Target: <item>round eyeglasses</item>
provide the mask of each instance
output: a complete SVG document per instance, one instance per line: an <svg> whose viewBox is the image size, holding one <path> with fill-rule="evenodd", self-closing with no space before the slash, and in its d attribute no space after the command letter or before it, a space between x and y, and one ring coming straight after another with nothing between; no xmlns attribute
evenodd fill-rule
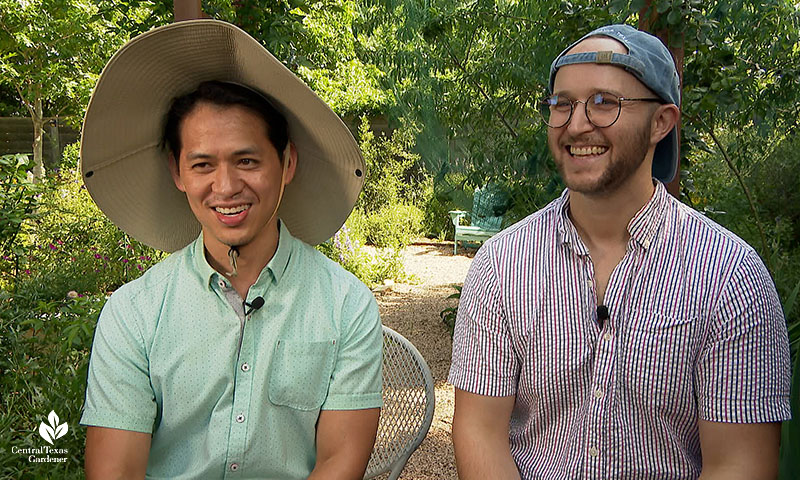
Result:
<svg viewBox="0 0 800 480"><path fill-rule="evenodd" d="M573 114L576 103L583 103L586 115L591 124L599 128L609 127L615 123L620 115L622 103L632 101L665 103L659 98L625 98L606 92L598 92L589 96L585 101L575 100L563 95L549 95L539 102L539 112L547 125L552 128L559 128L568 124Z"/></svg>

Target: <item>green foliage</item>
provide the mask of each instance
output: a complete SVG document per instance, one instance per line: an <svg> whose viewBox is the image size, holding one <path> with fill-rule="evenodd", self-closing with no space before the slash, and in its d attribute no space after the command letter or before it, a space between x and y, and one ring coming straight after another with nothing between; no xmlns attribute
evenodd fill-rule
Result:
<svg viewBox="0 0 800 480"><path fill-rule="evenodd" d="M444 309L440 312L440 316L448 329L451 339L454 333L455 324L457 316L458 305ZM460 299L462 291L462 286L453 286L457 291L446 298L451 299Z"/></svg>
<svg viewBox="0 0 800 480"><path fill-rule="evenodd" d="M800 463L796 453L800 451L800 353L795 358L793 369L793 375L790 394L790 402L792 418L790 421L784 423L782 427L781 438L781 447L779 469L780 474L778 478L787 480L800 478Z"/></svg>
<svg viewBox="0 0 800 480"><path fill-rule="evenodd" d="M367 218L366 238L368 242L379 247L391 247L399 249L407 245L421 233L424 213L417 206L404 204L394 204L383 206Z"/></svg>
<svg viewBox="0 0 800 480"><path fill-rule="evenodd" d="M36 216L36 208L38 200L38 195L42 190L42 186L34 183L29 177L29 173L33 166L27 155L0 155L0 250L3 256L1 262L7 262L11 260L11 255L21 253L13 251L12 247L18 236L22 232L25 221L32 219Z"/></svg>
<svg viewBox="0 0 800 480"><path fill-rule="evenodd" d="M319 250L331 259L337 262L368 286L373 286L389 279L399 279L403 277L402 261L399 248L380 248L370 249L363 245L363 238L358 232L356 227L349 227L352 223L363 222L363 218L359 214L354 212L343 227L336 233L332 239L317 246Z"/></svg>
<svg viewBox="0 0 800 480"><path fill-rule="evenodd" d="M83 185L77 167L78 145L71 145L66 148L63 168L49 177L46 192L41 196L37 219L31 222L22 242L18 244L18 248L25 251L16 258L19 268L19 274L16 279L16 289L48 300L63 298L70 291L85 293L101 293L113 290L136 277L163 257L162 253L132 240L107 219L94 203Z"/></svg>
<svg viewBox="0 0 800 480"><path fill-rule="evenodd" d="M105 296L87 296L48 301L37 301L22 294L13 297L0 290L0 328L4 334L0 338L0 389L3 393L0 409L0 427L5 433L0 439L0 478L82 478L83 451L85 430L78 426L83 402L89 355L95 320L105 301ZM46 421L49 411L55 411L63 423L69 424L67 434L54 443L55 448L68 450L67 463L32 463L27 461L29 455L12 453L12 448L39 448L47 445L38 433L39 422Z"/></svg>
<svg viewBox="0 0 800 480"><path fill-rule="evenodd" d="M360 147L365 160L366 168L366 179L363 190L355 207L370 215L384 207L401 202L413 203L419 167L418 163L420 156L409 152L414 145L414 132L412 128L395 129L389 138L383 137L375 138L375 134L371 131L369 122L366 117L362 117L358 132L360 140Z"/></svg>

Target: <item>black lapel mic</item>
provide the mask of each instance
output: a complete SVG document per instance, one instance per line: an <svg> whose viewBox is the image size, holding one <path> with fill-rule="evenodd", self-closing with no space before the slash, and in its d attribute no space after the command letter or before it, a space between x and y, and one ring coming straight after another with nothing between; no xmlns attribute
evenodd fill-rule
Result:
<svg viewBox="0 0 800 480"><path fill-rule="evenodd" d="M598 323L601 330L603 329L604 321L609 318L609 312L608 308L604 305L598 305L596 310L597 318ZM254 302L255 304L255 299Z"/></svg>
<svg viewBox="0 0 800 480"><path fill-rule="evenodd" d="M244 315L246 316L261 308L265 302L262 296L257 296L250 304L243 300L243 308L245 311Z"/></svg>

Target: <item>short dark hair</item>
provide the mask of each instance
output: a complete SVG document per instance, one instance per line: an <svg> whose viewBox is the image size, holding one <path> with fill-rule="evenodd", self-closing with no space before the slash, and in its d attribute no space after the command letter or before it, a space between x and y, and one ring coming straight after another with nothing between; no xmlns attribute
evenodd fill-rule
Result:
<svg viewBox="0 0 800 480"><path fill-rule="evenodd" d="M167 114L162 141L162 145L170 150L177 162L181 149L180 127L183 120L200 102L205 102L220 106L240 106L248 109L261 117L265 122L268 138L277 151L279 159L283 162L283 153L288 143L288 129L286 119L270 102L266 97L252 89L239 84L217 81L207 81L200 84L194 91L174 99Z"/></svg>

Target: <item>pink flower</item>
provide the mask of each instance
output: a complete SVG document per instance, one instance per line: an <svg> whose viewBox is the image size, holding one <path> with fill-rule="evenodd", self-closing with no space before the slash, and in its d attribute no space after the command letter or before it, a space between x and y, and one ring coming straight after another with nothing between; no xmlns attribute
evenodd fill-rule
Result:
<svg viewBox="0 0 800 480"><path fill-rule="evenodd" d="M143 270L143 267L141 265L137 264L137 268L141 271Z"/></svg>
<svg viewBox="0 0 800 480"><path fill-rule="evenodd" d="M127 263L130 261L127 259L122 259L122 263Z"/></svg>
<svg viewBox="0 0 800 480"><path fill-rule="evenodd" d="M99 259L103 257L99 254L94 254L94 258Z"/></svg>
<svg viewBox="0 0 800 480"><path fill-rule="evenodd" d="M27 269L26 268L25 272L28 276L29 275L31 274L31 270Z"/></svg>
<svg viewBox="0 0 800 480"><path fill-rule="evenodd" d="M48 245L51 250L56 250L57 248L56 246L51 243Z"/></svg>

